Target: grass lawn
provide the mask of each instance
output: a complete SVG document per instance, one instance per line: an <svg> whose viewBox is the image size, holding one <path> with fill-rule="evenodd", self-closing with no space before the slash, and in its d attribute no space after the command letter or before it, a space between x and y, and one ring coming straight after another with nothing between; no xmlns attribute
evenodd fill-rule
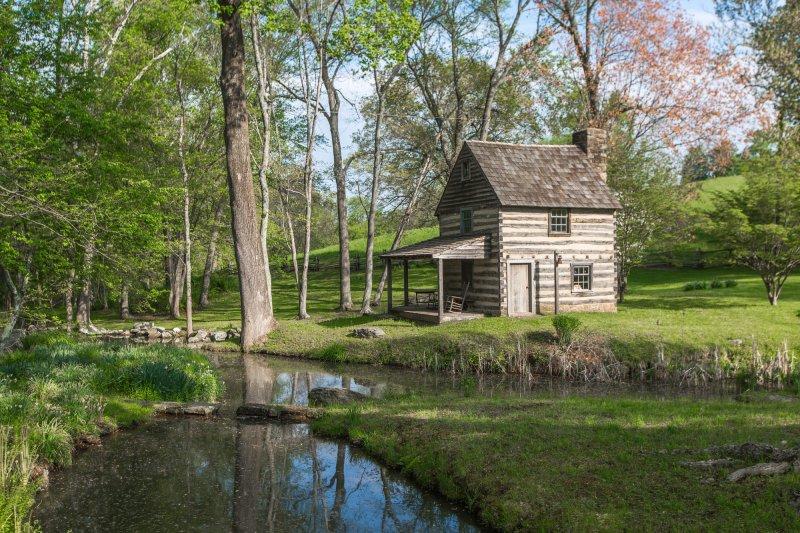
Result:
<svg viewBox="0 0 800 533"><path fill-rule="evenodd" d="M578 338L598 335L613 342L613 351L627 360L652 361L659 350L669 357L681 357L713 348L730 346L732 340L739 339L750 348L754 341L764 353L773 353L785 340L793 349L800 340L800 276L792 276L785 285L779 306L773 307L768 304L762 282L755 273L746 270L717 268L713 269L638 269L631 274L628 295L615 314L577 313L583 325ZM527 343L538 334L552 331L551 317L515 318L487 318L482 320L433 326L420 325L382 315L362 317L355 313L335 313L338 302L338 272L335 268L337 247L332 246L312 252L324 268L309 274L309 308L312 320L296 321L297 304L294 277L274 268L273 292L279 327L260 350L285 355L317 357L345 361L396 363L429 368L432 360L447 362L466 345L476 347L492 345L506 351L514 349L521 338ZM238 291L213 292L211 308L194 314L195 328L222 329L238 325L240 321ZM431 263L411 263L410 286L414 288L435 286L435 271ZM360 323L381 327L388 335L385 339L361 340L347 336ZM738 281L735 287L690 291L682 290L687 282L699 280L709 282L714 279ZM94 312L95 324L110 328L130 327L135 320L120 321L111 313ZM436 235L436 228L422 228L407 233L404 244L413 243ZM353 301L358 305L365 280L362 271L352 273ZM734 177L704 181L702 187L721 188L741 180ZM159 324L168 327L184 325L183 320L154 317ZM353 254L363 253L365 241L361 239L352 242ZM378 238L377 249L389 248L389 235ZM403 279L399 265L393 277ZM375 274L376 284L381 274L380 269ZM401 297L397 289L395 299Z"/></svg>
<svg viewBox="0 0 800 533"><path fill-rule="evenodd" d="M626 530L787 531L800 529L800 513L790 505L800 486L800 473L748 479L739 483L726 482L725 476L735 468L756 463L739 461L733 467L714 472L681 466L681 461L711 458L703 450L711 445L760 442L789 446L800 446L800 410L796 402L769 401L762 397L748 404L729 399L664 399L653 396L607 395L603 396L538 394L532 396L488 398L468 395L466 387L464 394L399 396L368 403L359 408L333 407L313 426L316 433L347 438L393 466L400 468L420 482L468 505L487 523L501 530Z"/></svg>
<svg viewBox="0 0 800 533"><path fill-rule="evenodd" d="M141 404L139 400L214 401L220 393L222 385L203 355L186 349L158 345L131 347L97 344L77 344L64 334L34 334L25 339L27 349L4 354L0 362L0 499L0 531L18 531L31 527L25 517L33 502L34 483L29 480L30 472L42 465L69 465L75 443L114 428L133 425L149 417L152 409Z"/></svg>
<svg viewBox="0 0 800 533"><path fill-rule="evenodd" d="M576 313L583 324L578 336L598 335L613 340L615 352L630 360L652 360L659 349L672 358L689 355L718 346L729 347L733 339L741 339L748 348L754 342L769 355L785 341L794 349L800 341L800 276L793 276L786 283L778 306L769 306L761 280L754 272L737 269L640 269L631 273L629 293L617 313ZM345 361L396 363L428 368L433 357L450 357L465 344L475 346L492 344L507 347L542 332L552 332L551 317L515 318L491 318L437 326L421 325L383 315L362 317L354 313L333 312L338 302L338 280L328 270L310 275L310 321L299 321L293 318L296 311L295 290L291 276L282 275L275 278L274 289L279 326L260 351L285 355L318 357ZM213 294L212 308L197 313L194 318L195 328L217 329L239 324L238 292ZM421 262L410 270L410 285L416 287L433 286L435 273L430 265ZM384 339L364 340L348 337L353 328L361 323L381 327L388 334ZM737 280L736 287L690 291L682 290L688 281ZM95 314L95 322L105 328L130 327L133 321L122 322L108 315ZM183 321L156 317L157 323L168 327L181 326ZM363 283L363 274L356 274L353 281L355 300Z"/></svg>

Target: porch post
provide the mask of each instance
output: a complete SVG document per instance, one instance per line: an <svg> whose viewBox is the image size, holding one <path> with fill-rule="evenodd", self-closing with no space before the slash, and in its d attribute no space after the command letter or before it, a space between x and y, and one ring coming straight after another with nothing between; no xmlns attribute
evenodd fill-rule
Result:
<svg viewBox="0 0 800 533"><path fill-rule="evenodd" d="M442 323L443 319L444 307L444 276L443 259L439 258L438 261L438 322Z"/></svg>
<svg viewBox="0 0 800 533"><path fill-rule="evenodd" d="M387 294L387 311L390 313L392 310L392 297L393 293L392 288L392 262L390 258L387 258L387 281L388 285Z"/></svg>
<svg viewBox="0 0 800 533"><path fill-rule="evenodd" d="M409 306L409 289L408 285L409 277L409 263L407 259L403 261L403 301L404 306Z"/></svg>

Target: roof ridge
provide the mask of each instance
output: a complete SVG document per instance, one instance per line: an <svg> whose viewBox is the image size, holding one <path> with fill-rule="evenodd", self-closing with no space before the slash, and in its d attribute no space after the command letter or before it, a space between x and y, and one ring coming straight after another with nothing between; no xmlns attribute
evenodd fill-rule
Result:
<svg viewBox="0 0 800 533"><path fill-rule="evenodd" d="M532 144L518 143L495 141L471 140L466 140L465 143L491 144L519 147L571 147L580 148L573 144L548 144L536 143Z"/></svg>

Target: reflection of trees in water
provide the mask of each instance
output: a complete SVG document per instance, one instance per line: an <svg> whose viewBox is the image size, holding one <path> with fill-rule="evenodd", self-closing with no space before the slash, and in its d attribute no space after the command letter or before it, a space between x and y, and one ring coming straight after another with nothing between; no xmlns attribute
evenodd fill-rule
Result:
<svg viewBox="0 0 800 533"><path fill-rule="evenodd" d="M352 456L346 443L322 441L311 437L307 425L274 423L258 424L238 423L236 431L236 453L234 475L233 523L235 531L275 531L296 530L319 531L342 531L350 529L365 529L401 531L452 529L457 523L449 509L443 509L436 500L408 485L406 481L361 455ZM271 367L265 358L244 356L244 401L258 403L306 403L308 391L317 386L335 386L372 391L384 384L372 383L368 386L358 383L353 378L312 371L280 372Z"/></svg>

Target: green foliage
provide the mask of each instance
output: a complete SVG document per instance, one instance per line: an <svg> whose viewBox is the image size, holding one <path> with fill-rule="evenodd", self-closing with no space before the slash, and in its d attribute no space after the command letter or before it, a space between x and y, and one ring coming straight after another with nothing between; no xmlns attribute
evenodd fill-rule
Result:
<svg viewBox="0 0 800 533"><path fill-rule="evenodd" d="M23 431L14 431L11 427L0 425L0 531L17 532L31 532L36 531L27 517L29 511L34 503L34 496L37 484L30 481L30 474L34 458L27 432Z"/></svg>
<svg viewBox="0 0 800 533"><path fill-rule="evenodd" d="M668 249L672 243L685 241L688 233L684 208L686 191L676 184L670 163L650 147L625 138L626 132L618 133L619 137L609 155L608 168L608 184L616 193L623 207L616 215L616 240L621 288L624 296L627 286L627 279L631 269L642 262L650 251Z"/></svg>
<svg viewBox="0 0 800 533"><path fill-rule="evenodd" d="M706 290L709 286L708 282L703 280L702 281L698 280L699 281L694 281L686 283L683 288L684 291L701 290Z"/></svg>
<svg viewBox="0 0 800 533"><path fill-rule="evenodd" d="M770 303L776 305L786 278L800 266L800 161L790 149L780 153L766 152L751 160L745 173L746 181L744 188L718 195L707 223L710 233L719 245L732 250L733 261L759 273L763 280Z"/></svg>
<svg viewBox="0 0 800 533"><path fill-rule="evenodd" d="M560 314L552 317L552 324L555 329L560 344L565 345L569 345L572 341L574 334L581 325L581 322L579 318L570 314Z"/></svg>
<svg viewBox="0 0 800 533"><path fill-rule="evenodd" d="M723 282L722 281L715 278L711 281L709 286L711 289L715 289L722 288L725 286Z"/></svg>
<svg viewBox="0 0 800 533"><path fill-rule="evenodd" d="M358 58L364 70L373 70L383 64L394 65L402 63L408 50L418 37L420 30L420 23L412 14L413 1L409 0L355 0L348 12L348 16L342 25L337 29L334 55L343 56L352 51Z"/></svg>
<svg viewBox="0 0 800 533"><path fill-rule="evenodd" d="M738 283L736 280L732 279L728 279L724 281L724 286L727 288L737 287Z"/></svg>
<svg viewBox="0 0 800 533"><path fill-rule="evenodd" d="M47 331L45 332L36 332L26 335L23 339L22 343L24 349L30 349L37 346L74 345L76 342L74 338L65 332L57 331Z"/></svg>
<svg viewBox="0 0 800 533"><path fill-rule="evenodd" d="M347 347L341 344L333 343L317 351L317 358L325 361L336 362L343 362L347 360Z"/></svg>

